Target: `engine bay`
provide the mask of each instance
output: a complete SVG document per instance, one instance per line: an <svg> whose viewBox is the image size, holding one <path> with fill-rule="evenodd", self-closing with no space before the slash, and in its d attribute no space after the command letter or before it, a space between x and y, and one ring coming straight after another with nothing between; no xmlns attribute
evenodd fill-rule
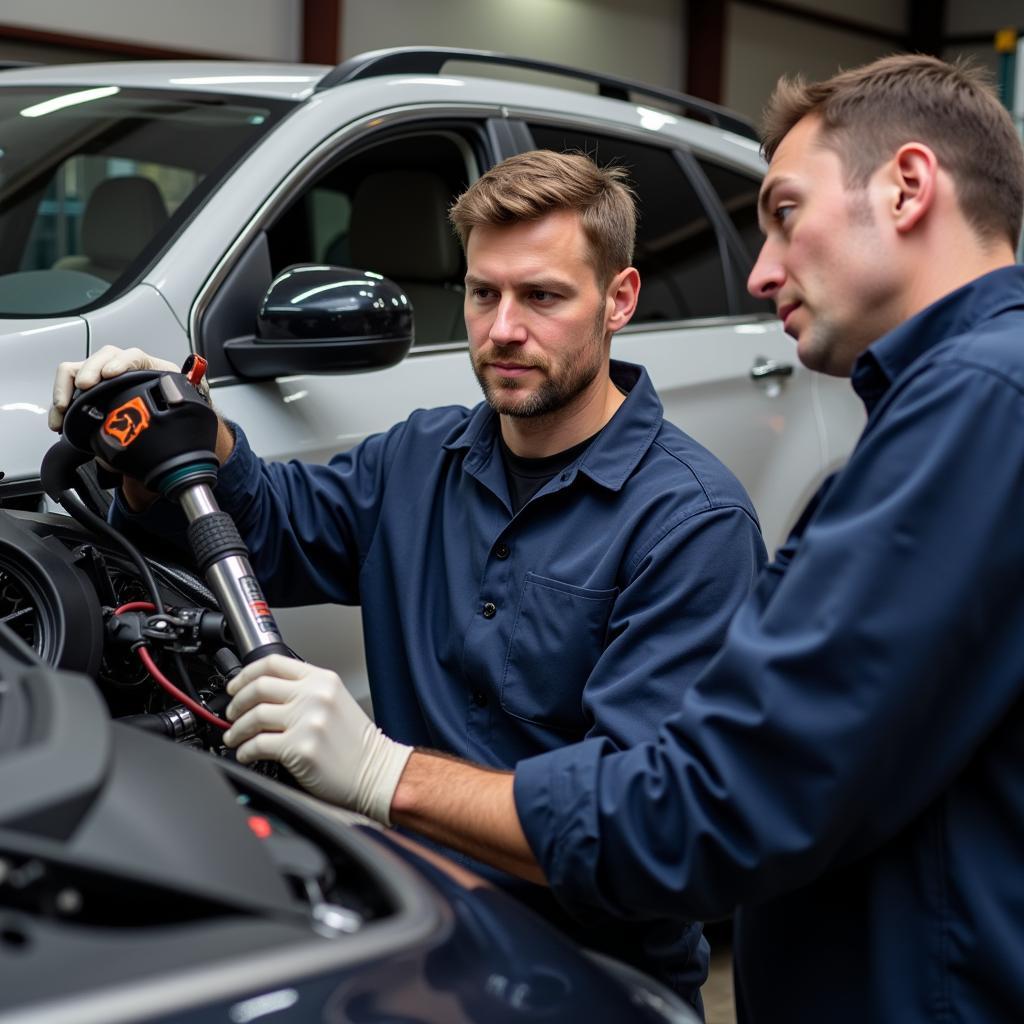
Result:
<svg viewBox="0 0 1024 1024"><path fill-rule="evenodd" d="M64 515L7 510L0 512L0 620L52 667L84 673L95 681L113 719L128 719L134 725L222 755L227 754L219 737L224 728L187 705L197 703L219 720L228 701L223 687L241 665L213 595L199 578L184 568L147 559L164 610L159 612L134 563L112 544L96 539L84 527ZM159 678L170 682L179 693L162 688Z"/></svg>
<svg viewBox="0 0 1024 1024"><path fill-rule="evenodd" d="M125 549L65 515L0 508L0 954L15 953L22 968L4 982L3 1006L67 1000L67 1020L81 1020L82 1000L133 978L139 984L174 973L180 979L212 962L274 954L262 977L302 974L359 959L384 943L401 949L434 922L416 885L379 843L331 817L277 779L276 764L241 767L223 742L226 683L242 665L212 591L189 569L145 556L146 581ZM54 1003L46 1020L65 1020Z"/></svg>

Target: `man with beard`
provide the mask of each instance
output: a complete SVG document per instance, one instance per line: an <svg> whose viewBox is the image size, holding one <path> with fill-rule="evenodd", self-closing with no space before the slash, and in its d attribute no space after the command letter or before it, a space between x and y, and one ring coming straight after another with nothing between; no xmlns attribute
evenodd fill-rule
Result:
<svg viewBox="0 0 1024 1024"><path fill-rule="evenodd" d="M662 418L662 406L643 368L610 361L610 337L630 321L641 285L632 261L636 207L619 168L600 169L583 156L540 151L514 157L492 169L457 200L450 213L467 255L465 313L473 367L487 401L477 407L424 410L323 465L265 464L253 454L240 427L221 424L217 453L222 464L216 499L236 520L269 601L279 604L330 602L363 605L368 669L376 720L389 737L500 768L587 737L603 737L620 750L651 737L722 643L731 616L751 586L765 556L754 511L741 485L710 453ZM659 974L699 1006L698 989L706 974L707 947L696 924L646 932L587 921L584 939ZM288 702L291 722L309 725L329 713L337 675L285 660L268 671L275 694ZM104 349L82 363L59 368L51 424L57 430L73 386L84 388L133 368L173 368L134 350ZM117 514L164 532L170 507L133 515L152 499L127 480ZM552 917L561 915L546 889L496 875ZM400 752L382 770L397 779L406 755ZM300 770L295 777L323 797L313 778ZM387 807L365 807L365 812L387 822Z"/></svg>

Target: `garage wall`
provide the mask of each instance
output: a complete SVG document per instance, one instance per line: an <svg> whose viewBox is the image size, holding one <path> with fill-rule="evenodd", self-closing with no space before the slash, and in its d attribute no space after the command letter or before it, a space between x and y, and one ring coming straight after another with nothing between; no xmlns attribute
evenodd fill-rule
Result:
<svg viewBox="0 0 1024 1024"><path fill-rule="evenodd" d="M855 7L846 0L807 0L783 5L857 23L868 31L861 32L811 22L791 14L770 10L742 0L729 2L725 47L722 102L756 120L766 97L780 74L800 73L811 79L826 77L841 67L851 67L895 51L894 41L879 37L904 34L907 28L908 0L860 0ZM946 0L945 36L952 37L974 36L970 41L951 42L942 53L948 60L962 55L991 70L995 78L999 61L993 45L994 32L1003 26L1016 27L1024 34L1024 7L1019 0ZM872 37L871 29L878 30L878 37Z"/></svg>
<svg viewBox="0 0 1024 1024"><path fill-rule="evenodd" d="M242 57L292 61L299 59L301 48L301 0L1 0L0 5L0 23L65 36L81 36L168 49L201 52ZM5 55L13 55L6 46ZM94 50L89 59L97 59Z"/></svg>
<svg viewBox="0 0 1024 1024"><path fill-rule="evenodd" d="M908 8L908 0L857 0L856 4L848 0L797 0L788 4L788 6L822 14L853 20L861 24L900 33L905 30Z"/></svg>
<svg viewBox="0 0 1024 1024"><path fill-rule="evenodd" d="M493 50L551 60L635 78L672 88L680 88L683 50L684 0L519 0L345 0L340 36L343 56L389 46L415 44L457 46Z"/></svg>
<svg viewBox="0 0 1024 1024"><path fill-rule="evenodd" d="M812 80L828 77L842 67L853 67L894 51L892 44L881 39L811 22L788 15L734 2L729 9L723 82L722 103L757 121L765 102L780 75L799 73ZM858 9L857 21L866 21ZM880 25L884 29L893 30L893 25ZM894 30L902 32L902 25L897 25Z"/></svg>
<svg viewBox="0 0 1024 1024"><path fill-rule="evenodd" d="M1024 29L1024 6L1017 0L949 0L947 7L946 30L949 35L972 32L988 32L1003 26L1016 26Z"/></svg>
<svg viewBox="0 0 1024 1024"><path fill-rule="evenodd" d="M1002 27L1015 27L1024 34L1024 6L1017 0L956 0L948 5L946 24L946 32L949 36L989 34ZM987 67L997 75L999 58L989 40L971 43L948 45L943 54L948 60L958 55L969 56L977 63Z"/></svg>

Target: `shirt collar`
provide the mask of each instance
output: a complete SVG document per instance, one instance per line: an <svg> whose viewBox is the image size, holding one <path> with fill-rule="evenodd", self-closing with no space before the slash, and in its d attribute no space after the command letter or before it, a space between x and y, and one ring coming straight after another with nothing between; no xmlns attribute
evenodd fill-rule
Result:
<svg viewBox="0 0 1024 1024"><path fill-rule="evenodd" d="M1024 306L1024 267L1014 265L990 272L948 294L873 343L856 361L851 376L851 384L870 414L895 379L920 357L949 339L970 331L980 323L1012 308Z"/></svg>
<svg viewBox="0 0 1024 1024"><path fill-rule="evenodd" d="M567 485L579 470L597 483L611 490L619 490L649 448L662 424L663 407L646 370L638 365L612 360L610 364L610 378L626 395L625 400L582 457L580 461L568 470L569 476L562 475ZM483 468L493 456L499 429L499 416L485 403L480 403L473 411L465 425L442 446L447 450L469 449L464 465L468 472Z"/></svg>

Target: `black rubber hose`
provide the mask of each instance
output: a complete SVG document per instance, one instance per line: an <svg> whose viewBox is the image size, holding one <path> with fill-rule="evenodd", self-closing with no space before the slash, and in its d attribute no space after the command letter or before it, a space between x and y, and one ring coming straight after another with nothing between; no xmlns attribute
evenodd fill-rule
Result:
<svg viewBox="0 0 1024 1024"><path fill-rule="evenodd" d="M69 488L60 492L59 499L62 506L81 524L112 541L127 553L138 572L158 614L165 614L165 608L154 577L144 557L139 550L102 518L90 510ZM172 656L182 689L197 703L202 703L190 678L184 662L179 652L172 652Z"/></svg>

